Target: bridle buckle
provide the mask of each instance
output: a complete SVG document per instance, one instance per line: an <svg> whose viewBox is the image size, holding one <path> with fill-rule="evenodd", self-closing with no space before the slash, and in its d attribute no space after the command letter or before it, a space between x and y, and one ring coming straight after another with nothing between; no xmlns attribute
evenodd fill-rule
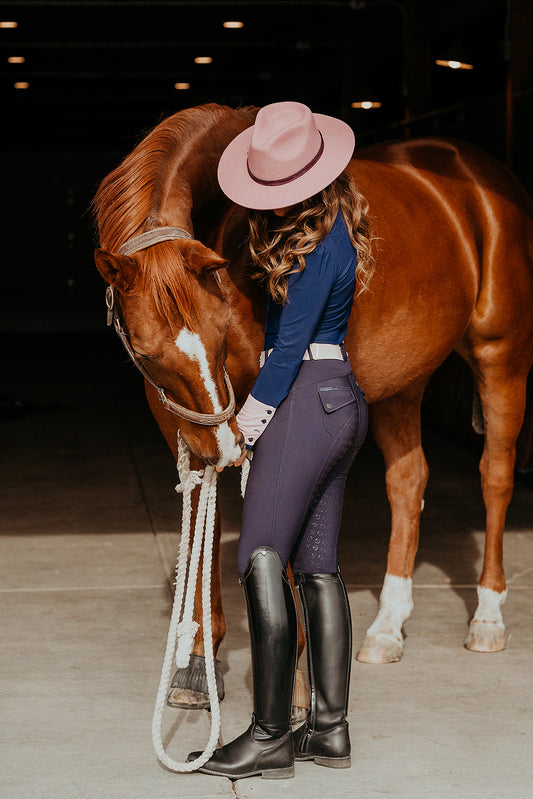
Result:
<svg viewBox="0 0 533 799"><path fill-rule="evenodd" d="M115 299L114 296L114 290L112 286L108 285L106 289L106 293L105 297L107 309L107 326L111 326L113 322L113 311Z"/></svg>

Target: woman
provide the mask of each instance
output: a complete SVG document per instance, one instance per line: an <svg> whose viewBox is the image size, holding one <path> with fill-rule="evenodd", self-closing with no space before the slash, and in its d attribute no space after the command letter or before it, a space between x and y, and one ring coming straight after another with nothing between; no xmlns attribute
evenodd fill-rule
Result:
<svg viewBox="0 0 533 799"><path fill-rule="evenodd" d="M218 172L221 189L235 202L250 210L250 251L269 294L261 372L236 419L247 449L254 451L245 498L237 564L247 603L252 652L254 707L251 725L241 736L216 751L200 772L236 779L260 774L264 778L286 778L294 775L294 760L312 760L321 765L339 768L350 766L350 743L346 718L351 658L351 620L346 590L337 566L337 544L347 472L366 435L368 417L364 394L356 382L343 344L356 286L356 268L361 290L366 287L372 271L366 215L367 204L344 171L354 151L354 134L342 121L314 113L298 102L280 102L260 109L254 126L237 136L223 152ZM311 692L311 709L306 723L291 734L290 720L297 653L297 614L285 568L290 560L303 607Z"/></svg>

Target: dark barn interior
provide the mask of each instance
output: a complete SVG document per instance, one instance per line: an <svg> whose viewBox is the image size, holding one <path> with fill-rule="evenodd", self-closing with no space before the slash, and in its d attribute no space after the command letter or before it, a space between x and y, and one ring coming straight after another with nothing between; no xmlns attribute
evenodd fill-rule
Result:
<svg viewBox="0 0 533 799"><path fill-rule="evenodd" d="M149 741L150 712L163 650L178 518L173 491L175 467L145 402L142 383L106 322L103 283L92 260L97 238L89 206L99 183L153 126L175 111L206 103L260 106L286 98L300 101L352 125L358 148L392 139L440 136L469 140L508 166L533 194L532 126L533 122L533 4L528 0L235 0L3 0L0 4L2 239L0 322L4 359L0 404L0 428L4 438L1 512L6 579L2 591L8 643L4 649L12 739L3 774L5 799L151 799L175 796L275 796L255 779L231 788L218 779L189 777L183 790L177 777L158 769ZM441 629L454 639L447 650L428 617L413 622L410 660L376 673L357 669L354 696L373 698L359 724L377 723L371 751L361 755L360 771L336 783L330 769L308 770L288 788L296 795L486 798L529 798L533 774L524 743L533 723L525 696L531 653L531 559L533 488L533 380L517 452L515 497L510 507L507 569L517 588L506 609L517 639L514 650L486 658L461 650L462 627L474 608L484 522L478 471L483 437L471 430L473 377L459 356L451 354L431 380L422 406L426 452L433 474L420 552L419 605L444 616L444 607L454 612ZM351 479L361 504L349 501L343 528L358 516L357 566L347 566L356 635L362 635L375 610L385 566L389 521L380 454L369 437ZM223 655L227 691L238 705L225 724L226 740L242 726L244 711L237 696L243 682L250 693L244 634L235 620L242 611L234 566L239 507L236 474L222 478L226 533L223 561L230 575L226 611L233 620ZM184 755L178 736L189 736L199 747L208 737L207 721L183 710L174 726L176 754ZM443 760L434 742L430 708L442 722ZM506 731L497 748L488 729L499 712ZM384 696L403 718L395 733L390 729ZM449 702L440 691L463 677L465 682ZM467 701L458 728L450 705ZM484 776L473 779L469 764L477 759ZM497 699L483 720L487 691ZM409 764L409 752L422 745L422 753ZM421 680L426 667L438 685ZM430 651L422 650L422 636L430 637ZM341 545L348 561L353 551L347 542ZM356 746L366 749L363 729ZM505 679L509 694L497 693ZM471 738L463 730L474 719Z"/></svg>
<svg viewBox="0 0 533 799"><path fill-rule="evenodd" d="M290 2L283 0L216 2L157 0L52 0L1 3L4 20L17 22L17 28L0 28L2 109L1 147L4 189L4 247L6 262L18 268L5 268L2 314L4 328L20 328L24 315L34 327L78 326L93 319L101 286L92 265L93 236L88 206L99 182L156 122L177 110L208 102L259 106L284 98L296 98L327 114L339 116L354 127L359 148L380 140L430 135L459 137L477 144L513 168L529 190L533 190L533 165L529 137L532 116L531 7L525 0L452 0L446 4L389 0ZM454 57L472 65L474 69L452 69L437 65L435 60ZM366 100L381 104L380 108L352 108L352 104ZM223 28L224 21L243 21L243 28ZM203 55L213 60L208 64L194 62ZM24 63L7 63L12 57L24 58Z"/></svg>

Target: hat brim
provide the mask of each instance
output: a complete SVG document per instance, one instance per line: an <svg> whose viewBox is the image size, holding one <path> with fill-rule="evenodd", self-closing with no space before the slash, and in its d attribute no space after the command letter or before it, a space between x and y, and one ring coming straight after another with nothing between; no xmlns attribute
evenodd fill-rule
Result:
<svg viewBox="0 0 533 799"><path fill-rule="evenodd" d="M253 180L247 170L247 158L252 136L253 126L245 130L234 138L223 152L218 167L218 180L223 192L235 203L247 208L259 210L268 210L287 207L296 204L317 194L339 176L351 160L355 145L355 136L351 128L341 120L321 114L312 114L324 140L324 150L318 162L301 176L286 184L273 186L265 186Z"/></svg>

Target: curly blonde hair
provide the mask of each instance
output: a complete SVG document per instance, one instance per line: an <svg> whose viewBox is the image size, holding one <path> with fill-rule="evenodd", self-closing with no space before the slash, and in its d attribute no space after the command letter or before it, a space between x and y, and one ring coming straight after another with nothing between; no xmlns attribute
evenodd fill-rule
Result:
<svg viewBox="0 0 533 799"><path fill-rule="evenodd" d="M350 235L350 239L358 257L357 275L360 285L359 293L367 289L374 271L374 260L371 254L371 237L368 216L368 203L359 191L353 178L344 171L340 176L318 194L290 208L286 216L279 218L266 211L250 211L249 219L250 233L249 244L252 260L258 271L254 276L266 284L269 294L276 302L285 303L287 299L287 275L305 269L305 256L312 252L323 238L330 232L340 208Z"/></svg>

